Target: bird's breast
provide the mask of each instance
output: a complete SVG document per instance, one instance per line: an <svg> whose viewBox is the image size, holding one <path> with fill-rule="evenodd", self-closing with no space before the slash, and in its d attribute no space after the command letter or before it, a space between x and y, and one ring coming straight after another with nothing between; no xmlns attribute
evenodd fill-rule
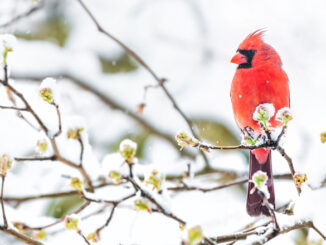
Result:
<svg viewBox="0 0 326 245"><path fill-rule="evenodd" d="M257 122L253 120L253 114L257 106L264 103L270 103L274 105L276 111L284 107L289 107L289 103L290 99L289 94L288 78L285 72L279 67L268 68L254 69L255 68L247 69L238 69L236 72L231 85L231 99L235 118L240 128L248 126L260 132L260 128ZM271 120L272 127L279 126L279 122L275 120L275 115Z"/></svg>

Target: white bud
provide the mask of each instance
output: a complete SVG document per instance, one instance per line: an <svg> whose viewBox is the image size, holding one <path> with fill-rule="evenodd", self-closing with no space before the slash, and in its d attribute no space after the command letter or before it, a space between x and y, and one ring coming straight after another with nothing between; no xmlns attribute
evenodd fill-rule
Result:
<svg viewBox="0 0 326 245"><path fill-rule="evenodd" d="M278 111L276 115L276 120L277 120L283 123L283 125L287 126L288 122L292 120L293 118L292 114L290 110L290 108L286 107L283 108L279 110Z"/></svg>
<svg viewBox="0 0 326 245"><path fill-rule="evenodd" d="M39 89L40 97L45 101L49 103L54 103L55 99L56 81L55 79L51 78L47 78L42 81L42 82Z"/></svg>
<svg viewBox="0 0 326 245"><path fill-rule="evenodd" d="M4 49L8 51L13 51L13 50L16 45L17 41L15 36L11 34L3 34L1 35L0 36L0 42Z"/></svg>
<svg viewBox="0 0 326 245"><path fill-rule="evenodd" d="M134 157L136 153L137 147L137 143L136 143L129 139L124 139L120 144L120 148L119 150L121 155L125 160L128 163L132 163L134 159Z"/></svg>
<svg viewBox="0 0 326 245"><path fill-rule="evenodd" d="M258 106L257 106L255 111L253 115L253 119L257 121L269 121L273 116L275 113L275 109L273 105L274 104L266 103L265 104L261 104Z"/></svg>

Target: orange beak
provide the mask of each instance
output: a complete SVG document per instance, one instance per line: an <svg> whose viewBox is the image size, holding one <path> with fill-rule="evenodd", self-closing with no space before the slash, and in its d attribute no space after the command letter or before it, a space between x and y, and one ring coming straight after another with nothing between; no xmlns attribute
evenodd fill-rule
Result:
<svg viewBox="0 0 326 245"><path fill-rule="evenodd" d="M247 63L247 59L246 56L243 55L238 52L233 56L233 57L230 62L232 63L239 64L239 65L245 63Z"/></svg>

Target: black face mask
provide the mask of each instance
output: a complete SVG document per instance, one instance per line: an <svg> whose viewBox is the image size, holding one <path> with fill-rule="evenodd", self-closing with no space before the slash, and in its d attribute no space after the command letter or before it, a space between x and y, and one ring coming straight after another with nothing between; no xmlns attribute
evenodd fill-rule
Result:
<svg viewBox="0 0 326 245"><path fill-rule="evenodd" d="M251 68L252 66L252 60L256 52L256 50L249 50L243 49L239 49L236 51L245 56L246 56L247 62L245 63L240 64L237 69L242 69Z"/></svg>

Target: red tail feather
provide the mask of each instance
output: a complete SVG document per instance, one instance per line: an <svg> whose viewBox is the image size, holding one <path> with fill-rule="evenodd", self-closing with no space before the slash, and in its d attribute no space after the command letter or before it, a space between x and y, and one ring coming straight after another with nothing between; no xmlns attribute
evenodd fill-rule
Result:
<svg viewBox="0 0 326 245"><path fill-rule="evenodd" d="M254 152L250 150L249 163L249 181L254 173L260 170L266 173L268 177L268 181L267 184L270 195L269 202L275 208L275 197L273 179L272 167L271 154L271 150L266 150L265 162L260 162L262 157L260 155L258 160ZM251 194L252 189L254 188L254 184L248 181L247 204L247 211L249 215L253 216L257 216L263 214L270 217L270 213L268 208L262 205L262 198L256 190Z"/></svg>

